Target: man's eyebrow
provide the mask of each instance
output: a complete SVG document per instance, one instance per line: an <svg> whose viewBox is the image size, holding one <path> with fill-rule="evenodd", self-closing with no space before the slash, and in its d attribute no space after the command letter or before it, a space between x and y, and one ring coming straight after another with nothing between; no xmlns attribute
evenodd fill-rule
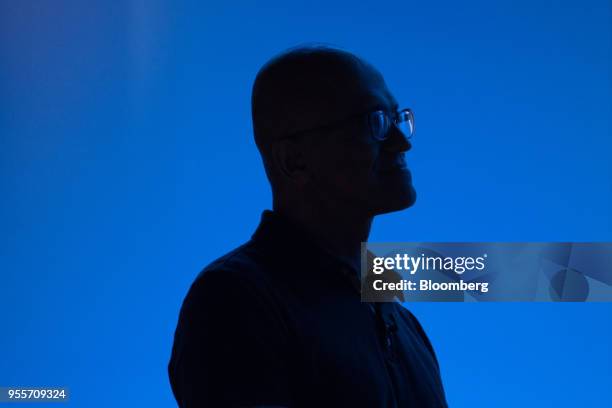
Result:
<svg viewBox="0 0 612 408"><path fill-rule="evenodd" d="M379 103L373 106L372 110L381 110L393 113L398 111L399 105L397 102L395 102L389 106L388 104L384 103Z"/></svg>

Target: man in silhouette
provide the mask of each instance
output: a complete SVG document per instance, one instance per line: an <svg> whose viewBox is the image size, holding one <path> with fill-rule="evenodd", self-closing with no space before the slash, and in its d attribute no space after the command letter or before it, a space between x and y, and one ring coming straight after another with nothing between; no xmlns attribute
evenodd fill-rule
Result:
<svg viewBox="0 0 612 408"><path fill-rule="evenodd" d="M264 211L261 221L250 241L208 265L192 284L182 306L168 370L174 395L182 408L220 407L447 407L438 365L432 346L415 317L397 303L361 303L359 289L360 244L367 240L374 216L407 208L415 202L416 196L403 154L409 150L414 121L409 110L400 110L379 72L361 58L342 50L319 46L295 48L272 59L258 73L252 91L252 115L255 139L273 192L273 211Z"/></svg>

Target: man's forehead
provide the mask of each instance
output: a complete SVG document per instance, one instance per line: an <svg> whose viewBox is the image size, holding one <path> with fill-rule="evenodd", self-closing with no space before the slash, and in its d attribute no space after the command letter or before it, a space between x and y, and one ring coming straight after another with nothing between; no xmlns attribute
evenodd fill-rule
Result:
<svg viewBox="0 0 612 408"><path fill-rule="evenodd" d="M389 90L381 74L373 70L358 73L361 75L347 76L345 81L340 79L338 88L333 90L344 96L345 102L343 105L349 111L341 113L356 113L378 107L378 108L393 109L396 104L395 99Z"/></svg>

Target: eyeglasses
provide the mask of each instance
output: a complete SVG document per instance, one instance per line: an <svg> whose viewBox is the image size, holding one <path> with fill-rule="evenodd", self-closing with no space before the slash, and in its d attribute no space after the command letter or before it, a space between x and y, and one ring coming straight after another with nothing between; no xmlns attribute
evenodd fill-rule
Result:
<svg viewBox="0 0 612 408"><path fill-rule="evenodd" d="M357 118L366 118L370 134L376 141L383 141L387 139L390 133L390 129L393 124L403 135L407 139L411 139L415 133L415 127L414 114L411 109L407 108L399 111L390 113L384 110L377 110L368 112L365 114L354 115L348 118L326 125L299 131L285 136L280 139L297 137L313 131L331 129L340 126L347 122L355 120Z"/></svg>
<svg viewBox="0 0 612 408"><path fill-rule="evenodd" d="M389 135L389 131L392 124L398 128L407 139L411 139L414 135L415 129L414 115L411 109L405 109L394 113L392 118L388 112L382 110L378 110L368 113L368 124L372 137L378 141L382 141L387 139Z"/></svg>

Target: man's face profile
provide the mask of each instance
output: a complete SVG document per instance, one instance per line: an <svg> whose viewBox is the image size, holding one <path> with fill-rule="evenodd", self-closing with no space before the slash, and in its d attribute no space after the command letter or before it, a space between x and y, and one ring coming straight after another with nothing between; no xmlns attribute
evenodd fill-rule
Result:
<svg viewBox="0 0 612 408"><path fill-rule="evenodd" d="M282 189L294 189L306 196L323 198L327 205L346 209L360 214L372 216L406 208L415 203L416 195L404 155L412 147L406 136L394 124L390 125L382 141L373 136L368 114L381 109L392 118L399 106L388 89L381 74L366 62L344 51L325 49L321 52L298 54L294 60L273 62L259 76L260 90L257 81L254 90L254 120L257 140L258 131L273 139L271 144L258 143L263 154L267 172L272 182ZM261 111L265 112L262 119L269 130L258 129L258 115ZM284 105L276 110L274 121L268 118L272 106Z"/></svg>
<svg viewBox="0 0 612 408"><path fill-rule="evenodd" d="M361 99L362 109L358 110L352 120L329 131L328 137L323 137L315 150L311 151L309 156L312 181L322 193L338 202L361 210L371 215L375 215L403 209L412 205L417 197L412 184L411 174L404 159L404 153L411 148L411 144L395 126L390 127L385 140L379 141L372 137L366 114L377 109L392 113L398 108L383 81L364 81L356 84L373 97Z"/></svg>

